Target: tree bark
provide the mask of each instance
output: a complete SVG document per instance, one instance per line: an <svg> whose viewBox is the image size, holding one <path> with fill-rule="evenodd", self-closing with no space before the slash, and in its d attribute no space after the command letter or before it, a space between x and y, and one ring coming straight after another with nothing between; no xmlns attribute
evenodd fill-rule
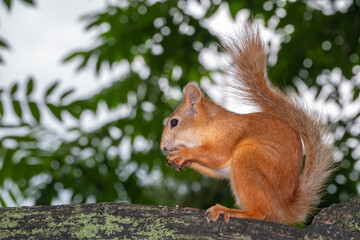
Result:
<svg viewBox="0 0 360 240"><path fill-rule="evenodd" d="M245 219L232 219L227 223L222 220L215 222L207 222L204 210L159 206L151 206L120 203L104 203L73 205L47 206L0 208L0 239L360 239L360 197L347 201L322 210L314 219L311 225L304 229L270 222Z"/></svg>

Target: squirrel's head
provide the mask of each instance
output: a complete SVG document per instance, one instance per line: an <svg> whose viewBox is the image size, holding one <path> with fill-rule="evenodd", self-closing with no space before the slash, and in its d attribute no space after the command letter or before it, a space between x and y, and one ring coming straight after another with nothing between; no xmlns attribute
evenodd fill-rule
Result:
<svg viewBox="0 0 360 240"><path fill-rule="evenodd" d="M204 98L201 90L194 84L190 83L186 86L185 91L184 99L183 101L172 114L169 118L164 128L161 140L160 147L162 151L168 151L172 149L178 145L182 145L188 147L195 147L201 145L200 139L196 137L199 130L196 126L202 125L199 122L202 114L201 103Z"/></svg>

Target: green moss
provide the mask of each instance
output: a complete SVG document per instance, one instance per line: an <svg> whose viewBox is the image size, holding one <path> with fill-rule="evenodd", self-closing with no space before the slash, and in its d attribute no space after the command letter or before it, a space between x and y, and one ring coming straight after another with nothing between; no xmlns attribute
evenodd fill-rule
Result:
<svg viewBox="0 0 360 240"><path fill-rule="evenodd" d="M99 231L104 231L106 235L110 235L115 232L123 231L123 227L120 224L122 223L120 218L110 215L106 214L99 218L98 214L94 213L90 214L78 213L70 217L68 221L64 222L63 224L69 225L77 229L73 232L73 236L80 239L85 238L94 238L99 235ZM104 219L106 222L99 222L100 219ZM125 220L127 222L130 222L130 220Z"/></svg>
<svg viewBox="0 0 360 240"><path fill-rule="evenodd" d="M105 215L105 224L102 226L100 226L100 229L105 231L105 234L108 235L112 234L114 232L122 232L124 229L124 227L119 224L121 224L121 220L119 217L111 215Z"/></svg>
<svg viewBox="0 0 360 240"><path fill-rule="evenodd" d="M40 215L40 216L45 214L47 213L35 211L31 212L26 212L14 211L10 210L2 213L2 217L0 221L0 226L4 228L7 228L9 230L2 230L0 235L0 239L12 237L18 235L32 236L36 234L40 234L43 236L49 236L50 234L54 234L54 230L47 227L45 228L37 228L33 229L30 231L28 231L21 229L21 219L23 219L28 216ZM49 215L43 220L46 222L51 222L52 217ZM33 220L34 219L30 219L27 221L32 222Z"/></svg>
<svg viewBox="0 0 360 240"><path fill-rule="evenodd" d="M187 239L192 240L196 239L199 240L197 239L206 240L215 240L214 238L210 237L201 237L201 238L197 235L176 235L176 238L174 239Z"/></svg>
<svg viewBox="0 0 360 240"><path fill-rule="evenodd" d="M81 213L82 214L76 214L71 216L68 220L61 224L62 225L67 224L65 225L71 226L77 229L77 230L73 232L73 236L74 236L80 239L85 238L95 238L98 234L99 229L95 219L93 219L96 215L96 213L89 214L85 214ZM75 224L74 222L76 222L76 226Z"/></svg>
<svg viewBox="0 0 360 240"><path fill-rule="evenodd" d="M356 231L354 230L360 231L360 227L359 223L354 220L353 220L349 222L349 226L352 231Z"/></svg>
<svg viewBox="0 0 360 240"><path fill-rule="evenodd" d="M155 219L152 223L147 225L144 231L140 231L136 234L144 236L148 236L149 239L162 239L165 237L170 237L174 239L175 239L175 231L173 230L168 229L163 222L159 219Z"/></svg>
<svg viewBox="0 0 360 240"><path fill-rule="evenodd" d="M39 235L37 236L48 237L46 236L51 237L49 236L60 234L60 231L59 230L55 230L50 228L40 228L36 229L30 230L32 231L26 234L29 236L34 236Z"/></svg>
<svg viewBox="0 0 360 240"><path fill-rule="evenodd" d="M22 212L18 213L17 211L12 211L11 210L3 212L0 221L0 226L2 226L4 228L16 228L18 225L19 219L21 219L25 217L26 216L33 215L33 213L28 213Z"/></svg>
<svg viewBox="0 0 360 240"><path fill-rule="evenodd" d="M249 236L246 236L242 235L242 237L241 235L239 239L242 240L251 240L253 239Z"/></svg>
<svg viewBox="0 0 360 240"><path fill-rule="evenodd" d="M185 224L186 224L188 223L183 220L177 219L178 218L174 218L172 219L174 223Z"/></svg>
<svg viewBox="0 0 360 240"><path fill-rule="evenodd" d="M110 235L114 233L124 231L123 225L130 225L134 227L133 230L137 227L142 220L136 220L130 217L123 217L107 214L106 210L105 213L100 215L96 213L89 214L85 214L80 212L75 212L68 220L61 224L61 227L68 226L74 228L72 232L73 232L72 236L80 239L85 238L94 238L99 235L100 230L106 234L106 235Z"/></svg>
<svg viewBox="0 0 360 240"><path fill-rule="evenodd" d="M13 219L13 216L9 216L9 213L7 212L5 212L0 221L0 226L3 226L5 228L14 228L18 226L18 222L15 220L16 221L11 220Z"/></svg>
<svg viewBox="0 0 360 240"><path fill-rule="evenodd" d="M304 237L304 240L315 239L319 240L323 240L324 239L321 235L315 234L315 236L311 236L310 239L308 234L307 233Z"/></svg>

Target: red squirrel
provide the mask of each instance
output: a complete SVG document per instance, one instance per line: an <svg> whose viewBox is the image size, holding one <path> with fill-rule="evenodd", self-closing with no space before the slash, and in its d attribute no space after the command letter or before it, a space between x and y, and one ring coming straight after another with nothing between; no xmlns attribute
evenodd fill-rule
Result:
<svg viewBox="0 0 360 240"><path fill-rule="evenodd" d="M333 152L332 145L329 140L328 128L323 124L320 118L305 107L298 98L288 95L271 85L267 76L267 54L260 33L259 27L254 23L247 23L240 35L236 36L224 45L225 52L229 55L231 60L228 66L232 80L227 84L233 89L235 94L258 107L260 112L245 114L239 114L229 111L203 96L202 92L195 84L189 83L186 87L183 101L168 119L163 132L160 146L163 151L169 151L166 162L169 166L181 171L187 166L203 174L216 178L224 178L229 179L232 191L235 197L237 206L242 210L228 208L218 204L208 209L208 219L216 221L222 213L226 222L231 218L246 218L270 221L287 224L295 224L304 222L308 216L312 213L322 194L324 185L334 169ZM303 144L306 152L306 158L304 164Z"/></svg>

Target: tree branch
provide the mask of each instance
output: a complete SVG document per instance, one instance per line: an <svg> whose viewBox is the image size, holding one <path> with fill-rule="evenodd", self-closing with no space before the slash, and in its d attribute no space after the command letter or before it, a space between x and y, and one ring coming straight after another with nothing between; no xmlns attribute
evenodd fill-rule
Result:
<svg viewBox="0 0 360 240"><path fill-rule="evenodd" d="M97 238L104 239L301 239L305 238L310 239L360 239L360 196L349 201L334 205L322 210L314 219L312 224L304 229L265 221L232 219L227 223L222 220L207 223L204 210L158 206L151 206L120 203L104 203L73 205L25 207L7 208L0 208L0 239L93 239Z"/></svg>

